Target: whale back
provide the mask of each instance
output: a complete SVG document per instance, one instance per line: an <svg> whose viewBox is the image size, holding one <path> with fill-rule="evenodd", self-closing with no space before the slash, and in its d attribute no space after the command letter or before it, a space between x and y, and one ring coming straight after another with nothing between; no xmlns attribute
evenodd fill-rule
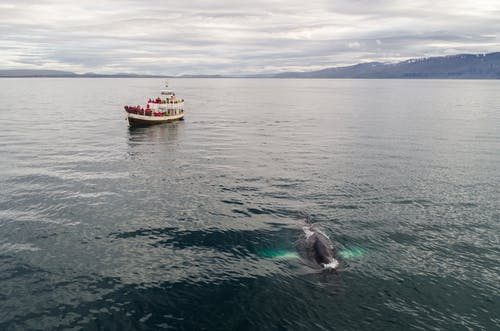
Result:
<svg viewBox="0 0 500 331"><path fill-rule="evenodd" d="M329 239L325 236L320 233L316 233L314 236L314 241L313 246L315 259L317 263L321 265L324 264L330 264L334 259L333 248Z"/></svg>
<svg viewBox="0 0 500 331"><path fill-rule="evenodd" d="M335 253L332 242L330 240L327 236L314 226L303 226L304 235L301 240L298 241L298 248L305 259L311 263L311 266L318 266L327 269L334 269L338 266L338 262L335 257Z"/></svg>

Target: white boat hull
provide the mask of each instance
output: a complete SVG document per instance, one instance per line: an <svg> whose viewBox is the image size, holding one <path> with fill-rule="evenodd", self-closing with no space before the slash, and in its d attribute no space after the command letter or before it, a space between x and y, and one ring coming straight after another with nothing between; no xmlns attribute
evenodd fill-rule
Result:
<svg viewBox="0 0 500 331"><path fill-rule="evenodd" d="M130 126L143 126L159 124L167 123L182 120L184 116L184 112L175 115L165 116L151 116L135 114L131 113L127 113L127 118Z"/></svg>

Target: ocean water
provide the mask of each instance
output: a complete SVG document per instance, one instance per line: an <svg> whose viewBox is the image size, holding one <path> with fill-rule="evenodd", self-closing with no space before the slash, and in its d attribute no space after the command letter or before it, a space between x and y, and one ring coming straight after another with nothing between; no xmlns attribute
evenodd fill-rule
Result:
<svg viewBox="0 0 500 331"><path fill-rule="evenodd" d="M331 80L171 79L169 84L186 101L186 121L153 127L129 129L122 107L156 97L164 82L159 79L0 79L0 330L203 330L492 330L500 327L500 81L402 80ZM306 217L331 238L341 262L336 272L321 272L312 268L295 252Z"/></svg>

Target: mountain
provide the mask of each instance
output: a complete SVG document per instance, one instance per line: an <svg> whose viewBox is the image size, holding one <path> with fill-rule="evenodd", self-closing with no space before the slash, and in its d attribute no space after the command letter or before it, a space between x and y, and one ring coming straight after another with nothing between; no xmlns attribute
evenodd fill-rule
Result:
<svg viewBox="0 0 500 331"><path fill-rule="evenodd" d="M413 59L397 63L384 63L376 62L364 63L351 66L329 68L317 71L303 72L287 72L274 75L273 78L406 78L420 78L463 79L500 79L500 52L487 54L463 54L450 56Z"/></svg>
<svg viewBox="0 0 500 331"><path fill-rule="evenodd" d="M124 78L130 77L139 78L229 78L233 77L244 78L382 78L400 78L404 79L417 78L440 79L500 79L500 52L485 54L464 54L440 57L434 57L408 60L396 63L371 62L342 67L334 67L316 71L302 72L287 72L276 74L263 74L231 76L227 75L187 75L177 76L155 75L143 75L130 73L104 74L91 73L79 74L67 71L49 70L0 70L0 77L81 77Z"/></svg>

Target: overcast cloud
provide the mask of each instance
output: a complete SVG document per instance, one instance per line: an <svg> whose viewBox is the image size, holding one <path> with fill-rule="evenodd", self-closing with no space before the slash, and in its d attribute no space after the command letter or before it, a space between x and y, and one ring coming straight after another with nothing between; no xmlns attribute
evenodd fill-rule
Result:
<svg viewBox="0 0 500 331"><path fill-rule="evenodd" d="M143 0L105 1L87 0L77 1L33 0L0 0L0 69L52 69L106 73L131 72L150 74L239 74L311 70L370 61L396 61L411 58L466 53L484 53L500 51L500 0L458 0L454 1L424 0L400 1L388 0L248 1L237 0L227 1L195 0L175 1Z"/></svg>

